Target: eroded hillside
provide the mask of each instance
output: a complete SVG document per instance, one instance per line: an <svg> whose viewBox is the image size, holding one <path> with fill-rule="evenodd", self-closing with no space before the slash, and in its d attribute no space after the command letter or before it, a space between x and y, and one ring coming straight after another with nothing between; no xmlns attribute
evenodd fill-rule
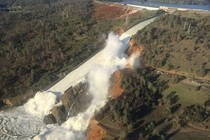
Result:
<svg viewBox="0 0 210 140"><path fill-rule="evenodd" d="M21 104L30 97L32 97L36 91L41 90L62 78L69 72L103 47L107 33L111 31L116 31L120 27L124 28L136 21L149 16L156 14L156 12L145 13L144 11L137 12L129 8L118 6L94 3L90 0L81 0L76 2L72 1L67 2L65 1L53 1L51 4L40 1L34 5L27 5L27 1L22 1L23 6L18 9L11 9L12 11L1 12L0 18L1 20L0 27L1 31L0 36L0 41L1 45L0 50L0 59L2 63L0 65L0 75L1 80L0 87L0 103L17 106ZM113 9L117 14L111 19L104 18L104 9ZM126 15L129 14L129 19L126 23ZM22 2L16 0L16 4ZM16 97L20 95L20 100ZM116 19L117 16L122 17Z"/></svg>
<svg viewBox="0 0 210 140"><path fill-rule="evenodd" d="M138 43L142 43L143 51L141 57L142 62L140 69L126 69L112 73L110 91L113 97L108 102L100 111L96 112L93 119L97 120L97 125L100 131L107 132L102 134L103 139L147 139L151 140L162 139L205 139L209 139L210 125L210 111L209 107L210 95L209 48L210 43L209 36L209 26L210 21L208 12L199 12L193 13L189 11L164 16L134 36ZM127 52L132 52L134 48L130 47ZM134 41L131 40L130 44L132 47Z"/></svg>

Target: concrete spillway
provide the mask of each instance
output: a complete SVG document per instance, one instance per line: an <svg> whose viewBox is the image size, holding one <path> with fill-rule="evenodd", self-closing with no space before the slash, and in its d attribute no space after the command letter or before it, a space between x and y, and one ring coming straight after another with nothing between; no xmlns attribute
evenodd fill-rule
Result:
<svg viewBox="0 0 210 140"><path fill-rule="evenodd" d="M0 139L4 139L19 140L23 139L27 140L32 138L36 140L40 140L44 139L46 140L61 139L80 140L85 139L85 131L89 123L90 118L94 115L95 110L100 109L106 103L107 99L107 93L109 85L109 79L112 73L118 69L125 68L127 61L127 59L123 51L128 47L128 43L130 39L137 31L142 29L155 20L158 17L154 17L144 21L134 26L121 35L120 37L113 34L110 34L107 40L106 47L88 60L76 69L68 74L62 79L51 87L45 91L37 92L34 98L30 99L26 104L20 107L10 110L6 112L0 112ZM56 125L44 125L42 121L44 115L48 114L53 106L58 105L57 100L70 86L73 86L83 80L87 80L91 84L89 92L94 96L93 100L89 108L84 112L80 113L76 116L70 118L60 126Z"/></svg>
<svg viewBox="0 0 210 140"><path fill-rule="evenodd" d="M94 56L87 61L82 65L73 71L68 74L61 80L53 86L52 87L48 89L48 91L59 92L63 93L66 90L71 86L75 85L76 84L82 79L84 78L86 74L90 71L93 66L98 63L98 61L104 50L103 50L99 52ZM139 30L141 30L147 26L149 24L154 21L157 17L155 17L148 20L146 20L134 26L125 32L120 36L120 40L121 40L126 43L128 43L131 37L136 34Z"/></svg>

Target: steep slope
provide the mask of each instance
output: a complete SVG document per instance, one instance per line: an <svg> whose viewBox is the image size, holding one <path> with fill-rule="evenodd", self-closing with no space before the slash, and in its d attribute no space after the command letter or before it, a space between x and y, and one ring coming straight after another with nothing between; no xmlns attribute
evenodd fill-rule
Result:
<svg viewBox="0 0 210 140"><path fill-rule="evenodd" d="M107 4L97 4L96 2L96 9L93 15L95 17L101 19L106 19L111 20L126 16L127 15L133 14L137 12L139 10L135 10L131 8L124 6L112 4L113 5Z"/></svg>
<svg viewBox="0 0 210 140"><path fill-rule="evenodd" d="M107 95L109 86L109 78L113 72L119 69L125 68L127 63L127 58L125 54L125 51L128 46L127 45L132 35L152 22L155 18L142 22L135 26L135 32L131 29L121 35L120 37L111 33L108 37L106 47L80 66L74 71L68 74L62 79L50 88L44 91L37 92L35 96L31 99L23 106L13 109L16 111L8 111L9 115L10 114L8 118L5 118L4 112L0 112L1 118L0 116L1 121L0 122L4 124L2 130L2 136L6 139L20 138L24 136L24 137L28 138L34 137L34 139L50 139L50 140L55 138L60 139L84 139L85 135L86 128L88 127L88 122L95 112L97 110L104 105L107 99ZM89 82L91 86L90 87L89 94L94 95L94 97L89 108L84 112L80 113L76 116L70 118L66 121L60 126L56 125L50 125L44 126L42 130L41 128L43 125L40 120L42 120L45 115L49 114L51 109L55 106L61 105L57 101L60 99L65 90L77 83L78 81L82 81L85 80ZM11 126L17 126L16 122L24 124L24 129L19 129L16 131L11 131ZM29 121L32 116L37 116L35 122ZM24 120L14 121L16 117L22 118L24 114ZM27 135L29 130L31 135ZM39 129L39 135L36 134ZM30 127L31 124L34 127ZM35 138L34 135L37 135Z"/></svg>

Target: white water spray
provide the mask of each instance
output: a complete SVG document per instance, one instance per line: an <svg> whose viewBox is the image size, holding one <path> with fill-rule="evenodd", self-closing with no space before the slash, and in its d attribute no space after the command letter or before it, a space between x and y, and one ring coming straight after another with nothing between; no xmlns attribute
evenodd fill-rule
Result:
<svg viewBox="0 0 210 140"><path fill-rule="evenodd" d="M4 131L2 131L3 136L7 139L28 139L33 137L34 140L66 140L81 140L85 139L85 132L89 124L89 122L95 111L103 107L107 100L108 95L109 82L111 74L115 71L119 69L125 68L128 62L127 58L124 52L127 47L129 37L121 41L118 36L110 32L106 43L106 47L102 51L97 54L99 56L92 58L89 60L77 70L72 72L63 79L57 84L46 91L39 92L23 106L16 108L14 112L11 111L2 115L0 112L0 116L4 122L5 120L5 115L9 115L9 119L3 127ZM68 87L72 86L83 80L89 82L90 88L88 94L91 94L93 97L90 107L84 112L80 113L76 116L70 118L60 126L56 125L44 125L42 121L44 116L50 113L50 110L57 104L57 100ZM8 133L8 131L11 131L12 127L16 127L17 130L12 133ZM19 121L12 121L17 120ZM34 137L32 136L37 135Z"/></svg>
<svg viewBox="0 0 210 140"><path fill-rule="evenodd" d="M66 122L61 125L62 126L49 125L43 129L41 133L33 139L37 140L42 139L50 140L55 139L55 138L59 140L59 139L78 140L85 139L85 132L88 126L89 122L91 118L94 114L95 110L99 110L102 106L103 107L107 100L108 95L109 81L111 74L118 69L125 68L127 61L126 55L124 53L124 49L127 44L123 44L123 42L119 40L119 36L115 35L111 32L108 37L107 44L105 48L102 52L101 56L97 61L97 62L87 75L87 79L86 79L90 84L89 94L93 95L93 99L90 106L85 112L81 113L74 117L69 118Z"/></svg>
<svg viewBox="0 0 210 140"><path fill-rule="evenodd" d="M153 21L158 17L154 17L154 18L141 22L122 34L120 38L112 33L110 33L107 42L106 48L97 54L75 70L70 73L52 87L46 91L39 92L23 106L4 112L0 110L0 139L7 140L7 139L14 140L26 140L30 139L41 140L66 140L64 139L73 140L81 140L85 139L85 132L89 123L89 121L94 114L95 110L99 110L107 101L107 95L109 84L109 79L112 73L118 69L122 69L127 65L128 61L124 53L127 46L129 40L132 35L136 34L137 31L142 29ZM57 100L66 89L77 84L81 80L86 80L90 83L90 87L89 94L92 94L94 97L90 106L85 112L81 113L74 117L70 118L60 126L54 125L44 125L42 121L44 116L50 113L51 108L57 103Z"/></svg>

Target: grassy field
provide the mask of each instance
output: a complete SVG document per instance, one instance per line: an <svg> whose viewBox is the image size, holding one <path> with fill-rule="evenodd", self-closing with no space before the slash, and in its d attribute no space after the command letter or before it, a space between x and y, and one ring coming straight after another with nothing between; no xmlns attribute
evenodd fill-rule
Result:
<svg viewBox="0 0 210 140"><path fill-rule="evenodd" d="M179 100L178 102L182 104L184 106L186 106L194 104L203 104L205 100L206 101L210 96L210 94L209 90L203 89L197 90L197 86L192 85L188 84L183 81L180 82L176 84L172 84L169 88L165 90L163 94L165 98L166 97L172 92L175 91L179 98Z"/></svg>
<svg viewBox="0 0 210 140"><path fill-rule="evenodd" d="M205 121L209 119L210 113L207 109L207 101L210 97L209 83L205 80L210 80L210 40L210 36L209 32L210 22L209 14L200 15L202 13L188 13L185 12L168 15L159 19L134 36L134 39L144 47L144 54L142 58L143 67L146 66L149 72L147 73L146 69L141 69L140 73L130 76L125 74L123 79L122 86L127 91L117 98L102 110L101 114L98 115L99 123L101 123L111 137L118 139L117 136L123 139L129 138L130 139L171 139L175 140L179 139L188 140L190 139L195 140L200 139L204 140L209 138L208 134L210 125ZM155 99L149 105L151 99ZM146 78L142 78L143 74ZM140 92L143 88L144 92Z"/></svg>
<svg viewBox="0 0 210 140"><path fill-rule="evenodd" d="M194 40L193 39L191 40L186 40L178 42L172 43L171 46L174 49L170 51L170 55L167 60L167 64L171 64L178 68L176 70L177 74L185 75L191 77L201 77L198 73L199 69L200 71L204 65L207 69L210 68L209 57L210 59L210 50L208 50L199 45L195 44ZM209 79L210 79L210 72L206 72L208 73L202 78ZM163 68L167 69L167 65Z"/></svg>
<svg viewBox="0 0 210 140"><path fill-rule="evenodd" d="M209 51L210 45L210 34L209 30L210 24L210 13L202 13L196 12L198 13L188 12L176 12L178 13L167 15L159 19L155 22L148 26L144 31L140 32L136 35L135 34L135 38L143 47L145 52L145 56L142 62L153 67L160 68L170 71L170 70L174 70L178 74L183 75L189 77L194 77L202 79L210 79L210 49Z"/></svg>
<svg viewBox="0 0 210 140"><path fill-rule="evenodd" d="M205 133L194 131L190 131L192 132L183 132L175 134L173 137L172 136L170 140L209 140L209 137L207 133Z"/></svg>

